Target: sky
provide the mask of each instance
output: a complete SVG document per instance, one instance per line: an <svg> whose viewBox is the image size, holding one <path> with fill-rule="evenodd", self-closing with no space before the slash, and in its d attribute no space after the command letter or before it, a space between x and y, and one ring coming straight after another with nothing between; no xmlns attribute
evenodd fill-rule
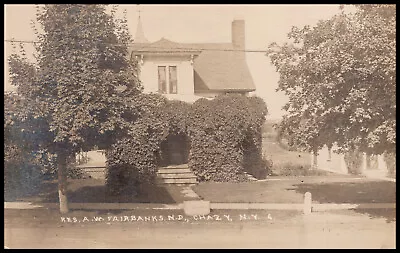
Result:
<svg viewBox="0 0 400 253"><path fill-rule="evenodd" d="M245 19L246 50L266 50L269 44L273 42L282 43L287 41L287 34L293 26L315 25L320 19L328 19L339 12L339 5L226 5L171 5L154 5L140 5L141 19L146 38L151 42L156 41L163 37L173 41L185 43L204 43L209 42L222 43L231 42L231 24L234 19ZM256 87L256 94L264 99L268 107L270 119L279 119L283 114L282 107L287 100L283 93L275 91L278 85L279 76L269 58L262 52L246 54L247 62ZM5 5L5 40L36 40L30 22L35 19L35 5L16 5ZM130 32L134 38L138 19L138 5L119 5L118 15L122 15L123 10L126 9ZM5 91L14 89L8 83L8 66L5 58ZM9 56L13 51L10 43L4 42L5 57ZM33 50L32 46L27 44L26 49L28 56L32 55Z"/></svg>

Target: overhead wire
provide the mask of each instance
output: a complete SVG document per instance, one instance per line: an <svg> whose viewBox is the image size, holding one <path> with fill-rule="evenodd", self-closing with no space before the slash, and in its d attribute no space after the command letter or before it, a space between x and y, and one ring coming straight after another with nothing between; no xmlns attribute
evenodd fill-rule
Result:
<svg viewBox="0 0 400 253"><path fill-rule="evenodd" d="M136 49L169 49L174 50L172 49L179 50L183 50L204 51L220 51L237 52L256 53L266 53L266 50L262 50L242 49L228 49L212 48L208 48L188 47L163 47L147 45L143 45L142 47L136 47ZM5 42L16 43L34 44L41 43L37 41L23 40L4 40ZM118 43L104 43L104 41L103 44L118 45L138 45L138 43L124 43L126 44Z"/></svg>

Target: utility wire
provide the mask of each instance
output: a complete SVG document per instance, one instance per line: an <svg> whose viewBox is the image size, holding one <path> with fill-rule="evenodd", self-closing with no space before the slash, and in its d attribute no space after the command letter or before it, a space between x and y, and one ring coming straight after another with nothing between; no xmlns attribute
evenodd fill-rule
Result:
<svg viewBox="0 0 400 253"><path fill-rule="evenodd" d="M226 51L237 52L258 53L266 53L266 50L256 50L236 49L232 49L202 48L197 48L191 47L193 48L187 47L161 47L153 46L148 46L138 47L135 49L176 49L183 50L204 51ZM32 44L41 43L37 41L19 40L4 40L5 42L16 43L21 43ZM137 45L137 43L128 43L124 44L116 43L104 43L102 44L119 45ZM174 52L172 51L165 51L168 52Z"/></svg>

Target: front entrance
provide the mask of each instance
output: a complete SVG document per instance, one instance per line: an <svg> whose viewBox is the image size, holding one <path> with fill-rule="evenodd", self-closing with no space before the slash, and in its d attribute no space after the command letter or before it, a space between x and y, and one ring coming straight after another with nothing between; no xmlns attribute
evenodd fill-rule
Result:
<svg viewBox="0 0 400 253"><path fill-rule="evenodd" d="M187 136L183 134L175 135L172 134L167 137L167 139L161 143L161 150L160 165L163 166L176 165L185 164L188 162L189 150L189 142Z"/></svg>

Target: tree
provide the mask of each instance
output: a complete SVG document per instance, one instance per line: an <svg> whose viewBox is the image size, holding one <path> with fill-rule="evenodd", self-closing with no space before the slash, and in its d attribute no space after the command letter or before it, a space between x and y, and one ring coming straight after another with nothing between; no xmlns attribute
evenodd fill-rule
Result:
<svg viewBox="0 0 400 253"><path fill-rule="evenodd" d="M295 27L287 34L291 42L280 45L273 43L269 46L268 55L279 73L280 77L277 90L284 91L290 101L283 107L287 112L280 125L280 130L289 140L291 144L300 146L305 150L315 152L325 145L329 147L336 143L341 152L355 149L372 154L381 154L385 152L394 153L396 140L396 72L396 5L356 5L356 12L347 14L343 11L330 19L319 21L315 27L306 26L302 28Z"/></svg>
<svg viewBox="0 0 400 253"><path fill-rule="evenodd" d="M62 213L68 212L67 190L66 179L67 174L66 167L67 159L81 150L88 150L95 146L108 147L120 136L128 133L133 125L124 117L131 112L134 97L140 93L142 89L138 77L138 67L136 61L132 61L127 58L127 45L131 40L127 27L126 17L120 20L115 19L115 7L108 15L105 5L62 4L64 5L46 5L42 8L38 8L37 20L42 26L44 33L38 35L39 41L35 46L37 53L37 64L30 63L23 57L13 54L9 59L12 84L17 86L18 92L27 103L27 108L37 108L29 110L33 117L42 120L49 140L45 142L41 141L39 145L57 155L60 209ZM22 117L18 117L21 122L27 121Z"/></svg>

